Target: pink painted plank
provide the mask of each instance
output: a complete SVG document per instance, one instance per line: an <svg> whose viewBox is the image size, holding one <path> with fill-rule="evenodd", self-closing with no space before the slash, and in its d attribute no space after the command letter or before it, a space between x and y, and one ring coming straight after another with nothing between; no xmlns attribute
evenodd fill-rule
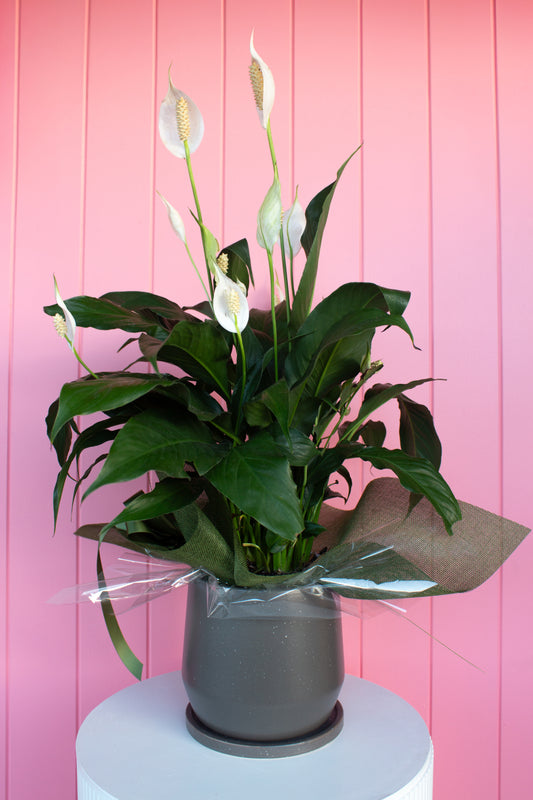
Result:
<svg viewBox="0 0 533 800"><path fill-rule="evenodd" d="M434 351L435 373L447 377L448 383L435 385L435 410L445 448L443 468L458 496L497 512L500 508L501 457L499 444L498 276L497 179L491 4L482 0L452 3L435 0L430 5L430 71L432 151L434 304ZM433 648L433 735L436 752L436 800L451 797L467 800L498 798L499 692L499 581L497 577L475 592L466 596L434 600L433 631L438 638L486 671L483 675L437 646Z"/></svg>
<svg viewBox="0 0 533 800"><path fill-rule="evenodd" d="M337 169L362 142L360 111L360 3L342 1L328 6L326 14L323 4L315 0L299 0L295 5L294 84L294 180L300 187L300 198L304 208L316 194L335 179ZM315 304L344 282L358 280L361 276L361 154L357 154L346 169L336 190L323 242L315 296Z"/></svg>
<svg viewBox="0 0 533 800"><path fill-rule="evenodd" d="M42 314L42 304L53 301L52 273L67 275L76 270L79 252L80 143L81 110L80 97L84 9L83 2L42 4L29 0L21 5L20 89L14 301L14 325L12 387L9 558L9 749L8 798L74 796L75 770L72 756L76 729L75 610L71 607L56 607L45 604L48 598L75 580L75 546L61 522L56 538L52 538L51 494L55 477L55 462L44 433L44 416L62 381L76 374L72 356L56 335L50 320ZM30 752L33 768L27 767ZM68 30L68 37L57 36Z"/></svg>
<svg viewBox="0 0 533 800"><path fill-rule="evenodd" d="M533 332L528 300L531 289L531 265L533 257L533 231L531 219L533 175L533 161L530 154L530 134L533 124L533 111L530 102L524 102L524 97L530 97L533 89L533 8L529 2L515 0L506 3L496 2L497 64L500 152L501 201L503 404L504 447L503 452L503 507L505 515L533 526L533 506L524 455L533 448L533 431L528 421L530 417L532 386L529 351ZM528 796L531 792L530 750L532 741L530 723L533 713L533 697L527 689L533 669L533 644L530 629L533 601L529 589L533 558L533 541L530 537L510 559L503 569L502 644L501 786L501 798Z"/></svg>
<svg viewBox="0 0 533 800"><path fill-rule="evenodd" d="M414 349L404 332L392 330L376 335L373 357L382 359L385 366L375 382L400 382L431 376L431 343L429 236L430 230L428 108L428 58L426 3L421 1L404 6L389 0L381 1L363 6L362 25L363 82L362 86L364 227L363 231L364 279L381 285L411 290L412 297L406 316L420 351ZM363 676L392 689L409 701L428 719L430 707L430 638L397 614L388 611L369 619L363 627ZM398 447L398 407L392 403L378 416L386 421L388 433L387 446ZM414 622L429 632L431 602L423 602L409 606ZM429 405L431 398L430 388L422 386L412 397ZM378 476L366 469L367 478Z"/></svg>
<svg viewBox="0 0 533 800"><path fill-rule="evenodd" d="M152 228L153 99L152 54L154 14L152 0L135 0L127 5L97 1L91 3L88 58L86 183L84 273L84 291L95 296L111 290L150 289L152 269ZM80 611L79 646L79 702L80 720L101 700L134 680L117 658L111 644L99 609L83 607ZM128 338L127 334L89 331L83 337L83 356L94 369L123 368L128 353L113 354L117 347ZM133 484L115 485L90 497L81 507L81 523L107 521L120 511L123 501L145 485L145 480ZM120 623L129 644L141 661L146 662L147 609L142 606L120 617ZM96 551L93 542L82 542L80 546L79 577L82 582L94 580ZM121 551L109 546L104 558L114 561Z"/></svg>
<svg viewBox="0 0 533 800"><path fill-rule="evenodd" d="M188 242L202 277L206 281L206 271L198 228L189 211L195 207L188 179L185 161L175 157L165 149L157 134L157 114L168 87L168 69L171 64L173 84L186 93L198 106L204 119L205 131L203 141L192 157L194 174L204 221L223 247L222 174L224 49L222 3L212 3L212 13L206 14L202 4L192 5L184 16L182 7L168 0L158 3L157 24L156 104L154 119L155 132L155 186L179 211L186 227ZM189 305L206 298L183 245L170 228L166 211L156 197L154 224L154 291L170 298L182 305ZM158 674L179 668L181 664L186 588L182 588L151 604L149 610L150 618L149 639L151 674Z"/></svg>
<svg viewBox="0 0 533 800"><path fill-rule="evenodd" d="M288 208L292 201L292 39L291 6L286 0L275 0L268 4L251 4L236 0L226 2L226 90L224 116L224 165L224 238L228 243L246 237L249 244L257 289L250 296L251 304L256 307L269 307L270 301L267 257L256 241L257 212L273 180L273 174L266 133L260 125L252 93L248 71L251 60L249 45L251 32L255 29L254 40L256 49L272 70L276 88L276 97L271 116L272 131L278 163L283 207ZM275 261L276 269L280 270L279 248L276 248Z"/></svg>
<svg viewBox="0 0 533 800"><path fill-rule="evenodd" d="M2 446L0 456L0 505L3 523L0 528L0 661L0 776L0 799L6 800L8 773L7 749L8 745L8 657L7 646L8 624L8 559L9 555L8 528L9 521L8 496L9 391L11 383L11 359L12 355L11 322L11 308L13 269L14 185L14 147L16 139L16 130L13 123L17 96L17 29L18 19L16 2L11 2L4 5L3 23L0 27L0 115L4 123L0 128L0 260L5 266L0 272L0 340L3 344L2 351L2 377L0 400L0 419Z"/></svg>
<svg viewBox="0 0 533 800"><path fill-rule="evenodd" d="M339 2L329 5L326 12L323 4L315 0L297 0L294 7L294 184L299 186L299 197L304 209L316 194L335 179L338 168L361 143L360 102L360 23L359 3ZM344 282L359 280L361 272L361 158L358 153L347 167L336 190L323 240L315 294L315 304ZM361 667L361 625L359 617L350 612L344 615L343 623L346 671L359 676ZM359 467L352 467L354 487L349 503L353 507L358 499L361 480ZM298 257L297 277L303 268L305 260L303 250Z"/></svg>

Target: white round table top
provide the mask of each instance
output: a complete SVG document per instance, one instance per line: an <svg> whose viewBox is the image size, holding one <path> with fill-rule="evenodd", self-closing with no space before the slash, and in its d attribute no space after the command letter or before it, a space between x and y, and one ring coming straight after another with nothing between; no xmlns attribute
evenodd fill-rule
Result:
<svg viewBox="0 0 533 800"><path fill-rule="evenodd" d="M179 671L149 679L124 689L104 701L89 714L80 728L76 743L79 795L80 800L111 798L118 800L174 800L178 797L227 798L234 800L281 800L288 797L305 800L377 800L432 797L432 743L424 720L408 703L388 690L362 679L346 676L340 699L344 708L344 728L334 741L313 752L286 758L268 759L242 758L218 753L197 743L186 730L185 709L188 702Z"/></svg>

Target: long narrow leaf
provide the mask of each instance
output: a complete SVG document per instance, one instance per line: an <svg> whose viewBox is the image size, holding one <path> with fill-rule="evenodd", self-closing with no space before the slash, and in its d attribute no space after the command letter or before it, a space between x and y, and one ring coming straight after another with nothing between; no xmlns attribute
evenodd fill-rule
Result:
<svg viewBox="0 0 533 800"><path fill-rule="evenodd" d="M294 332L298 329L308 315L312 302L316 280L322 239L334 193L341 176L345 168L354 155L359 151L358 147L338 169L336 180L320 192L311 202L306 210L306 217L307 223L301 241L307 256L306 264L295 296L291 314L291 326Z"/></svg>

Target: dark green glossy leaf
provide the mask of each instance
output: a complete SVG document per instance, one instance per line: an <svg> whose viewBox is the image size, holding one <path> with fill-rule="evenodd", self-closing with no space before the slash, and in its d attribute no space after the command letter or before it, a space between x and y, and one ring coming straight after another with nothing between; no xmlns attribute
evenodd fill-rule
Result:
<svg viewBox="0 0 533 800"><path fill-rule="evenodd" d="M90 378L77 380L66 384L62 387L59 399L59 408L50 435L53 440L64 424L77 415L84 415L119 408L143 396L159 386L171 386L175 379L169 376L120 372L122 373L104 373L96 379Z"/></svg>
<svg viewBox="0 0 533 800"><path fill-rule="evenodd" d="M265 428L270 426L272 422L272 416L270 412L263 402L258 400L246 403L243 409L246 422L250 427Z"/></svg>
<svg viewBox="0 0 533 800"><path fill-rule="evenodd" d="M225 496L241 510L258 521L268 529L289 540L294 540L303 527L303 520L299 502L287 459L281 455L272 438L265 433L261 433L245 443L232 448L223 460L222 460L204 476Z"/></svg>
<svg viewBox="0 0 533 800"><path fill-rule="evenodd" d="M374 332L373 327L365 333L360 333L340 339L321 351L306 382L304 393L324 397L332 387L338 388L346 380L354 381L360 371L361 364L365 358L370 347Z"/></svg>
<svg viewBox="0 0 533 800"><path fill-rule="evenodd" d="M177 324L163 343L145 335L140 337L139 345L143 353L156 368L158 361L171 363L179 367L192 377L219 391L225 396L229 396L228 365L230 350L220 327L208 321L201 322L197 321L195 323L181 322Z"/></svg>
<svg viewBox="0 0 533 800"><path fill-rule="evenodd" d="M240 280L248 289L250 281L254 285L249 248L248 243L246 239L242 239L226 247L222 250L228 255L229 266L228 264L228 276L233 280Z"/></svg>
<svg viewBox="0 0 533 800"><path fill-rule="evenodd" d="M411 456L401 450L390 450L378 447L369 447L355 443L345 443L324 452L320 460L317 460L316 474L328 474L347 459L357 457L370 462L376 469L390 469L395 473L403 487L409 491L426 497L441 517L448 532L452 533L451 526L462 518L459 504L445 480L428 460Z"/></svg>
<svg viewBox="0 0 533 800"><path fill-rule="evenodd" d="M114 420L107 419L99 422L81 432L77 438L70 454L58 474L53 494L54 528L55 528L61 500L65 484L69 471L74 460L78 460L82 452L87 449L101 445L113 440L118 432L109 429L119 424L119 422ZM87 477L93 465L89 469L81 478L77 480L77 486Z"/></svg>
<svg viewBox="0 0 533 800"><path fill-rule="evenodd" d="M373 284L365 283L349 283L340 287L318 304L300 328L285 363L285 375L290 388L311 373L320 356L326 348L349 337L354 348L354 358L359 359L361 351L356 344L358 335L362 335L362 341L366 343L376 327L398 326L412 338L411 332L403 317L391 314L381 288ZM342 351L343 358L346 353Z"/></svg>
<svg viewBox="0 0 533 800"><path fill-rule="evenodd" d="M152 311L143 312L123 307L117 304L104 295L101 299L87 296L79 296L71 298L65 301L66 306L73 315L79 327L90 327L101 330L120 329L129 332L146 332L156 336L166 332L164 327ZM46 314L53 315L60 312L59 306L55 304L43 308ZM110 296L123 296L131 293L114 293Z"/></svg>
<svg viewBox="0 0 533 800"><path fill-rule="evenodd" d="M261 402L266 408L270 410L280 426L283 433L288 440L289 434L290 418L292 414L294 403L297 398L292 400L286 381L283 379L270 386L261 393Z"/></svg>
<svg viewBox="0 0 533 800"><path fill-rule="evenodd" d="M315 445L308 436L296 429L292 428L289 432L288 436L281 432L277 435L273 436L275 443L288 460L291 466L306 466L317 456L317 449Z"/></svg>
<svg viewBox="0 0 533 800"><path fill-rule="evenodd" d="M355 420L347 426L343 434L343 438L350 439L376 410L390 400L397 398L404 392L423 384L435 380L431 378L417 380L404 384L377 384L370 388L365 394L365 398L361 406L358 414ZM414 451L411 455L418 455Z"/></svg>
<svg viewBox="0 0 533 800"><path fill-rule="evenodd" d="M437 470L441 467L442 447L434 425L433 418L427 407L413 401L402 394L397 397L400 409L400 439L401 449L413 456L417 456L428 459Z"/></svg>
<svg viewBox="0 0 533 800"><path fill-rule="evenodd" d="M382 421L375 421L369 420L358 430L358 435L363 441L366 446L373 446L382 447L386 437L386 427Z"/></svg>
<svg viewBox="0 0 533 800"><path fill-rule="evenodd" d="M137 494L115 518L102 529L102 533L120 523L149 519L171 513L193 502L200 490L199 485L195 491L193 486L189 480L180 480L172 478L165 478L157 484L151 492Z"/></svg>
<svg viewBox="0 0 533 800"><path fill-rule="evenodd" d="M165 398L169 398L185 408L196 416L200 420L211 420L223 413L223 409L213 396L206 392L201 390L191 383L184 380L178 380L170 386L158 388L158 394ZM179 413L178 409L175 410Z"/></svg>
<svg viewBox="0 0 533 800"><path fill-rule="evenodd" d="M207 427L193 416L184 411L178 418L163 411L149 410L130 419L124 426L115 439L100 474L85 493L84 498L100 486L112 483L129 481L152 470L177 478L187 478L184 467L187 462L193 464L201 475L225 455L225 447L216 444Z"/></svg>
<svg viewBox="0 0 533 800"><path fill-rule="evenodd" d="M310 203L306 211L306 227L301 239L302 245L307 256L306 264L303 271L295 297L291 313L291 326L294 332L300 327L306 318L311 308L317 273L322 239L335 189L345 168L351 159L360 148L357 148L341 166L338 170L336 180L316 195Z"/></svg>
<svg viewBox="0 0 533 800"><path fill-rule="evenodd" d="M56 419L59 406L59 397L50 405L48 413L46 417L46 424L47 434L53 445L60 465L64 464L68 456L72 439L72 428L70 424L66 423L57 432L53 440L52 437L52 431Z"/></svg>

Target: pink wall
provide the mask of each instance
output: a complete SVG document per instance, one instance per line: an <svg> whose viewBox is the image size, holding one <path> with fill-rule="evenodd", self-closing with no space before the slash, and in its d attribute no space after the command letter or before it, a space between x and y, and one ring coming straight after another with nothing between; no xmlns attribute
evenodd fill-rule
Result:
<svg viewBox="0 0 533 800"><path fill-rule="evenodd" d="M56 467L44 433L43 416L63 381L76 376L76 366L40 308L52 299L52 272L57 275L64 296L128 288L154 290L183 302L201 298L197 283L153 193L156 187L184 212L191 202L183 167L160 146L153 125L171 61L175 83L194 98L204 113L207 133L194 163L205 216L223 243L255 234L255 214L270 179L268 152L253 107L247 77L249 32L255 26L257 47L273 69L278 90L272 121L287 207L297 182L304 204L333 177L338 166L363 138L364 152L348 170L335 201L318 288L319 296L346 280L361 278L413 291L409 320L422 351L412 351L391 331L382 352L390 380L434 374L449 379L418 395L432 403L445 449L444 472L460 497L531 525L533 509L526 453L533 448L530 419L532 315L530 305L532 256L533 4L528 0L275 0L261 4L232 0L185 3L164 0L3 0L0 12L0 257L0 339L2 343L0 505L4 510L0 564L0 772L0 800L68 800L75 796L74 738L80 722L94 705L132 680L113 653L98 609L45 603L60 588L94 578L94 547L69 535L78 522L107 520L123 496L116 488L76 509L72 521L65 506L56 536L52 539L51 496ZM527 540L489 583L469 595L410 603L410 618L481 668L477 670L400 618L386 613L364 621L346 617L347 669L393 689L416 706L430 725L436 749L436 800L507 800L531 796L533 601L529 587L533 561L533 540ZM177 594L121 618L129 641L146 664L148 676L176 668L179 662L183 598ZM83 336L82 351L89 364L112 363L108 336ZM265 279L258 292L265 301Z"/></svg>

